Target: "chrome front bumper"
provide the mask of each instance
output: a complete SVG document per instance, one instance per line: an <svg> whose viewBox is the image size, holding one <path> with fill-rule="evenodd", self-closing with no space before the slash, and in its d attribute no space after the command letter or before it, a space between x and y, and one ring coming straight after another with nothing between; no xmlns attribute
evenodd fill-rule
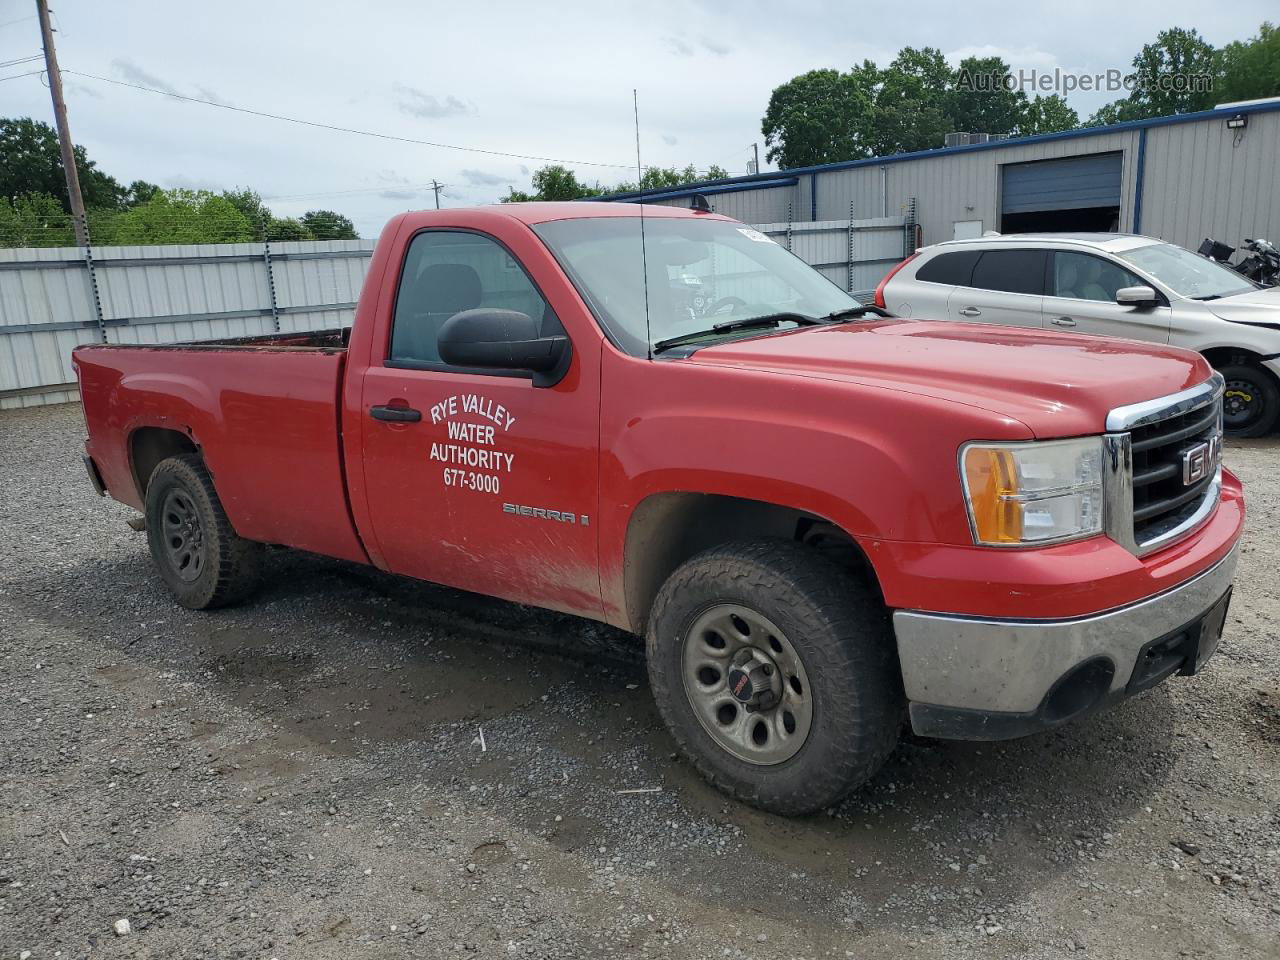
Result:
<svg viewBox="0 0 1280 960"><path fill-rule="evenodd" d="M999 620L900 610L893 617L905 689L916 734L961 739L1006 739L1049 728L1160 682L1172 672L1193 672L1214 648L1238 559L1238 546L1212 568L1170 590L1127 606L1085 617L1062 620ZM1177 662L1162 674L1151 661L1167 647L1182 643L1194 649L1206 631L1216 631L1211 639L1206 636L1194 663Z"/></svg>

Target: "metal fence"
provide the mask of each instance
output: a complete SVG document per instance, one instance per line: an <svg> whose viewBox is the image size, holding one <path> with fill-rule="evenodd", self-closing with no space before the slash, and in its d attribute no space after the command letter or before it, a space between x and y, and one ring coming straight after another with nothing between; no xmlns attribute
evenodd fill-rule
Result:
<svg viewBox="0 0 1280 960"><path fill-rule="evenodd" d="M74 400L78 397L70 353L80 343L162 343L349 326L374 244L373 240L345 240L191 245L0 249L0 409Z"/></svg>
<svg viewBox="0 0 1280 960"><path fill-rule="evenodd" d="M78 398L70 356L75 345L93 342L146 344L188 341L349 326L374 244L373 240L347 240L188 245L0 249L0 409L70 401ZM911 215L842 221L768 223L755 226L854 295L868 301L873 287L891 266L914 248L914 222Z"/></svg>
<svg viewBox="0 0 1280 960"><path fill-rule="evenodd" d="M876 285L892 266L914 250L915 227L910 215L864 219L760 224L757 228L858 298L869 302Z"/></svg>

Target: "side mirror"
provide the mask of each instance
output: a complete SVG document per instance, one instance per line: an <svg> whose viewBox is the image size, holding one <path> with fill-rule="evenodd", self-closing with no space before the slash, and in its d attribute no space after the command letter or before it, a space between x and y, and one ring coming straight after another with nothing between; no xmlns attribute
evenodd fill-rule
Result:
<svg viewBox="0 0 1280 960"><path fill-rule="evenodd" d="M1117 289L1115 297L1115 302L1121 305L1143 308L1150 308L1159 305L1159 298L1153 288L1143 285Z"/></svg>
<svg viewBox="0 0 1280 960"><path fill-rule="evenodd" d="M516 311L491 308L480 308L458 312L443 323L438 334L438 348L441 358L453 366L532 371L536 386L551 386L558 382L567 370L571 354L570 341L566 335L540 337L539 323L526 314Z"/></svg>

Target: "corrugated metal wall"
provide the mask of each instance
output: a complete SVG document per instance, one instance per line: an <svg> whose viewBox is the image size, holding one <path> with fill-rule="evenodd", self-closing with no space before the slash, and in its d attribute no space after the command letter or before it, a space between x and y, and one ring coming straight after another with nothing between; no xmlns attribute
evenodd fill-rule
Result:
<svg viewBox="0 0 1280 960"><path fill-rule="evenodd" d="M1141 232L1193 249L1208 235L1234 246L1243 239L1261 237L1280 243L1280 112L1250 113L1247 127L1241 131L1229 129L1221 119L1149 128L1147 139Z"/></svg>
<svg viewBox="0 0 1280 960"><path fill-rule="evenodd" d="M982 220L982 230L998 229L1000 174L1002 165L1120 150L1124 152L1121 206L1121 230L1130 230L1136 169L1137 130L1099 135L928 157L908 161L833 170L816 174L818 220L849 217L851 204L855 218L903 215L914 198L917 205L917 221L922 225L924 244L952 239L956 221Z"/></svg>
<svg viewBox="0 0 1280 960"><path fill-rule="evenodd" d="M75 399L75 390L49 388L75 381L69 353L77 344L101 340L88 272L78 249L47 248L39 249L0 250L0 409Z"/></svg>
<svg viewBox="0 0 1280 960"><path fill-rule="evenodd" d="M244 244L105 247L92 249L92 274L82 250L71 248L0 250L0 409L76 399L70 352L79 343L106 341L116 343L165 343L349 326L375 241L368 240Z"/></svg>

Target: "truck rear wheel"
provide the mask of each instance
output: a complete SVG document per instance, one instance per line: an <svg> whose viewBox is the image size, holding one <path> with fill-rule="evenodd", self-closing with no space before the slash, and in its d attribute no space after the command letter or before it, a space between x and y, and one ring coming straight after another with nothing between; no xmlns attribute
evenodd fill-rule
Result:
<svg viewBox="0 0 1280 960"><path fill-rule="evenodd" d="M172 594L182 606L196 610L231 605L245 598L257 585L263 550L262 545L240 538L232 528L200 456L184 455L163 460L153 471L146 488L145 505L148 539L153 561Z"/></svg>
<svg viewBox="0 0 1280 960"><path fill-rule="evenodd" d="M809 813L829 807L875 774L896 745L902 713L901 685L886 610L871 590L811 548L783 540L762 540L720 546L692 558L676 570L660 590L649 620L647 647L649 677L658 708L682 751L709 781L736 799L785 816Z"/></svg>

